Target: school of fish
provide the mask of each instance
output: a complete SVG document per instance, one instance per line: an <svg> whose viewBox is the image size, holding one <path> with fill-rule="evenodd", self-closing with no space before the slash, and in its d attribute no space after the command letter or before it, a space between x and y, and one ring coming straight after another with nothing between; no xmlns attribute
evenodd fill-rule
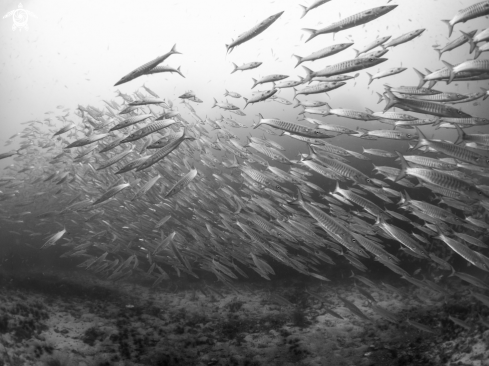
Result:
<svg viewBox="0 0 489 366"><path fill-rule="evenodd" d="M117 91L118 100L104 101L104 107L78 106L73 115L62 106L57 107L66 114L55 117L64 125L60 128L52 118L25 122L27 126L8 140L7 145L20 136L20 149L0 154L0 159L15 158L0 178L0 221L3 227L28 221L33 224L21 234L35 237L50 234L45 240L39 239L39 248L64 247L63 257L80 258L80 267L116 282L138 274L152 278L154 287L173 276L194 276L207 270L229 288L250 269L269 281L275 273L272 262L279 262L303 274L328 282L323 269L350 265L355 279L372 289L380 286L357 272L366 272L373 259L417 287L445 294L448 290L427 278L421 280L403 268L402 258L410 258L426 268L433 267L447 275L458 277L474 287L473 296L489 306L489 298L477 291L489 290L489 284L476 276L454 269L453 262L461 258L483 274L489 272L489 134L470 134L464 129L489 124L487 117L470 115L452 105L486 99L489 95L486 89L468 94L444 92L442 82L489 80L489 60L478 57L488 50L489 30L464 32L437 51L441 59L445 53L469 43L469 59L456 65L440 60L440 70L415 71L421 81L413 86L380 85L378 80L407 71L408 67L386 67L376 73L368 73L370 86L378 88L379 102L387 103L382 111L344 109L334 106L334 92L356 76L346 75L388 62L388 52L423 35L425 28L381 37L354 49L356 56L318 70L304 64L346 51L353 43L332 44L306 56L293 55L307 75L290 81L287 75L274 74L253 80L253 86L270 87L245 98L238 92L225 90L224 96L234 101L201 100L190 90L178 97L192 120L185 118L175 102L164 98L144 85L131 95ZM406 5L386 5L361 11L320 29L304 28L309 35L306 42L390 16ZM297 123L260 115L254 121L242 111L248 105L267 101L292 106L301 120ZM335 145L335 137L343 134L356 139L360 148L364 140L387 139L400 140L410 148L390 151L364 148L361 154ZM171 56L182 55L175 47L122 77L114 86L131 82L143 75L167 72L183 75L179 68L159 65ZM283 11L269 17L226 44L227 53L250 42L279 20ZM451 37L457 24L489 14L489 1L479 2L457 12L451 20L445 20ZM190 103L213 103L211 107L244 118L241 123L230 114L217 119L202 118ZM309 153L291 156L282 145L262 133L300 140ZM456 129L458 137L455 142L428 138L419 126ZM342 118L385 123L385 130L350 129L341 125ZM328 8L329 0L318 0L303 8L303 15ZM230 72L253 72L262 62L246 60ZM372 309L392 322L399 321L398 317L372 303ZM294 88L294 101L276 96L278 89ZM333 97L331 104L307 98L328 91ZM354 304L340 297L346 307L362 318L367 318ZM247 129L250 133L245 142L239 139L231 128ZM408 318L407 323L427 332L431 329ZM329 193L324 186L333 184L336 188ZM395 287L385 284L389 290L398 291ZM336 124L327 122L334 115Z"/></svg>

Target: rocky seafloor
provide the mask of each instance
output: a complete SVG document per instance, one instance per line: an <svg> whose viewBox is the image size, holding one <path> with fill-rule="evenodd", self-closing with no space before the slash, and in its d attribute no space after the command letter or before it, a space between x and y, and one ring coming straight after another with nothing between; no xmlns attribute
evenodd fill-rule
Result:
<svg viewBox="0 0 489 366"><path fill-rule="evenodd" d="M247 365L252 366L325 365L329 366L372 365L380 366L413 365L489 365L489 331L480 320L479 313L485 320L489 315L489 308L472 297L467 286L461 282L450 281L458 290L445 298L437 293L427 293L400 281L399 288L407 294L400 296L382 287L370 289L360 284L376 301L376 305L396 315L399 321L389 320L375 312L351 280L333 286L319 281L282 280L264 283L237 283L234 291L218 283L199 283L167 282L154 289L136 278L127 283L112 283L98 280L87 274L44 273L0 274L0 366L40 365L57 366L147 365L158 366L191 365ZM339 299L338 295L354 303L371 320L363 320L349 311ZM433 329L435 333L424 332L405 323L408 318ZM450 320L449 316L461 319L470 326L468 330ZM332 310L345 319L332 316L327 309Z"/></svg>

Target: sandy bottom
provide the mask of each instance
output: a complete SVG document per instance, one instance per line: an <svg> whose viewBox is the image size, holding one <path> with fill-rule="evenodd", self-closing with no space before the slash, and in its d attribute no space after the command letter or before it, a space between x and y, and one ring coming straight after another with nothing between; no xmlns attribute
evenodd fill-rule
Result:
<svg viewBox="0 0 489 366"><path fill-rule="evenodd" d="M268 366L309 365L363 365L389 366L402 365L489 365L489 330L479 320L477 313L487 318L489 309L469 296L468 288L460 284L457 293L444 298L438 293L424 293L410 285L399 286L407 295L402 297L382 287L374 290L360 284L376 301L375 305L394 315L397 319L372 308L368 301L351 282L333 287L316 282L307 284L290 281L279 283L237 284L235 290L216 284L183 286L167 283L156 289L151 289L143 283L107 283L82 274L67 279L58 274L18 278L3 274L0 283L0 366L41 365L57 366L148 365L158 366L189 365L264 365ZM351 312L340 299L338 295L354 303L370 320L363 319ZM435 333L424 332L405 323L407 318L430 327ZM466 329L452 322L448 315L464 320L472 329ZM332 310L345 319L340 319L329 314L326 309Z"/></svg>

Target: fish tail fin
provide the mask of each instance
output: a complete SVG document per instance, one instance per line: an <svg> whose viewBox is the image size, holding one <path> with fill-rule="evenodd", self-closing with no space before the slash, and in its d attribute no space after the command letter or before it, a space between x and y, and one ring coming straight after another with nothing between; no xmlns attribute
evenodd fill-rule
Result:
<svg viewBox="0 0 489 366"><path fill-rule="evenodd" d="M294 68L295 68L301 64L302 62L302 57L294 54L294 55L291 56L297 59L297 63Z"/></svg>
<svg viewBox="0 0 489 366"><path fill-rule="evenodd" d="M214 97L213 100L214 98L214 103L212 107L212 108L216 107L217 103L217 101Z"/></svg>
<svg viewBox="0 0 489 366"><path fill-rule="evenodd" d="M228 96L229 94L227 89L225 89L225 91L224 96Z"/></svg>
<svg viewBox="0 0 489 366"><path fill-rule="evenodd" d="M337 180L336 185L336 186L333 193L340 193L341 195L340 191L341 193L341 188L339 187L339 183Z"/></svg>
<svg viewBox="0 0 489 366"><path fill-rule="evenodd" d="M249 103L247 98L243 97L243 98L246 102L246 103L243 109L247 108L246 107Z"/></svg>
<svg viewBox="0 0 489 366"><path fill-rule="evenodd" d="M443 23L444 21L445 25L446 23L449 29L449 37L450 37L453 31L453 26L450 22L450 20L441 20Z"/></svg>
<svg viewBox="0 0 489 366"><path fill-rule="evenodd" d="M392 93L390 89L386 89L385 93L387 96L386 100L387 102L387 103L384 109L384 112L388 110L398 103L398 98Z"/></svg>
<svg viewBox="0 0 489 366"><path fill-rule="evenodd" d="M416 73L420 80L419 81L418 85L418 89L422 87L426 81L425 80L425 76L427 76L415 68L412 69L416 72Z"/></svg>
<svg viewBox="0 0 489 366"><path fill-rule="evenodd" d="M170 52L172 54L181 54L181 52L177 51L176 46L176 44L174 44Z"/></svg>
<svg viewBox="0 0 489 366"><path fill-rule="evenodd" d="M234 68L232 72L230 73L232 74L236 72L238 68L238 66L234 63L232 63Z"/></svg>
<svg viewBox="0 0 489 366"><path fill-rule="evenodd" d="M427 146L429 143L429 142L426 137L422 132L417 126L415 126L418 136L418 141L414 147L413 146L413 150L415 150L423 146Z"/></svg>
<svg viewBox="0 0 489 366"><path fill-rule="evenodd" d="M255 129L261 125L261 120L264 119L262 115L259 113L259 118L260 118L258 122L257 123L253 125L253 129Z"/></svg>
<svg viewBox="0 0 489 366"><path fill-rule="evenodd" d="M359 58L358 57L360 53L358 50L354 49L352 49L355 53L355 58Z"/></svg>
<svg viewBox="0 0 489 366"><path fill-rule="evenodd" d="M489 96L488 89L481 87L482 90L486 92L486 93L483 98L483 100L486 100Z"/></svg>
<svg viewBox="0 0 489 366"><path fill-rule="evenodd" d="M314 72L310 69L304 66L302 66L302 67L306 73L306 77L304 78L304 82L307 82L311 80L314 76Z"/></svg>
<svg viewBox="0 0 489 366"><path fill-rule="evenodd" d="M300 19L302 19L307 13L308 12L307 7L302 5L298 4L302 9L302 13Z"/></svg>
<svg viewBox="0 0 489 366"><path fill-rule="evenodd" d="M457 128L458 135L456 141L455 140L454 144L457 145L461 143L465 140L466 136L466 134L458 124L455 124L456 130Z"/></svg>
<svg viewBox="0 0 489 366"><path fill-rule="evenodd" d="M372 83L373 79L372 75L370 73L366 72L367 76L368 74L369 80L368 85L370 85Z"/></svg>
<svg viewBox="0 0 489 366"><path fill-rule="evenodd" d="M399 173L396 177L394 181L395 182L396 182L406 177L407 175L407 168L409 167L407 161L406 161L401 153L397 151L395 151L398 156L399 156L401 163L401 169ZM380 217L380 215L378 218L379 221Z"/></svg>
<svg viewBox="0 0 489 366"><path fill-rule="evenodd" d="M297 93L297 89L294 87L293 86L294 95L293 99L296 99ZM296 105L299 106L299 105L300 104Z"/></svg>
<svg viewBox="0 0 489 366"><path fill-rule="evenodd" d="M316 37L317 33L317 31L315 29L305 28L300 29L308 33L309 33L309 38L304 42L306 43L312 39Z"/></svg>
<svg viewBox="0 0 489 366"><path fill-rule="evenodd" d="M450 75L448 81L447 80L447 85L451 83L453 80L455 76L455 71L454 73L453 65L447 62L442 60L442 61L448 69L450 71Z"/></svg>
<svg viewBox="0 0 489 366"><path fill-rule="evenodd" d="M181 76L185 78L185 77L182 73L180 69L181 67L180 65L177 69L177 71Z"/></svg>
<svg viewBox="0 0 489 366"><path fill-rule="evenodd" d="M439 55L439 60L440 60L443 53L442 49L435 49L435 51L437 51Z"/></svg>
<svg viewBox="0 0 489 366"><path fill-rule="evenodd" d="M479 47L475 46L475 50L474 59L477 59L479 57L482 52L483 51L480 51Z"/></svg>
<svg viewBox="0 0 489 366"><path fill-rule="evenodd" d="M293 108L296 108L300 106L301 104L299 100L294 97L294 103ZM486 95L486 97L484 99L488 97Z"/></svg>
<svg viewBox="0 0 489 366"><path fill-rule="evenodd" d="M381 103L384 99L382 95L383 94L381 94L377 92L375 93L378 95L379 99L377 103L377 104Z"/></svg>
<svg viewBox="0 0 489 366"><path fill-rule="evenodd" d="M253 89L257 84L257 80L253 78L252 79L254 83L251 89Z"/></svg>
<svg viewBox="0 0 489 366"><path fill-rule="evenodd" d="M298 195L296 200L286 202L291 205L299 205L303 203L304 203L303 197L301 192L299 188L298 189Z"/></svg>
<svg viewBox="0 0 489 366"><path fill-rule="evenodd" d="M471 34L465 33L467 32L460 31L466 40L469 42L470 46L469 54L471 54L474 50L476 47L476 45L472 38Z"/></svg>

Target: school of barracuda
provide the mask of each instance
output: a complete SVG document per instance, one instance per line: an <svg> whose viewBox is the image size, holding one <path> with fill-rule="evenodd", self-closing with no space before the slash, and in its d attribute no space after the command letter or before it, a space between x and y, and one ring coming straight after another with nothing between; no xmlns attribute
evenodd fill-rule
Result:
<svg viewBox="0 0 489 366"><path fill-rule="evenodd" d="M228 287L233 288L233 280L247 276L243 268L251 269L267 280L274 274L271 259L318 279L329 282L320 269L348 262L355 271L366 272L372 259L418 287L444 293L448 290L428 279L419 280L405 270L393 251L401 248L402 252L486 291L489 285L478 277L454 269L451 263L457 255L483 272L489 272L488 239L489 186L483 183L489 178L489 134L466 134L465 128L489 124L489 119L470 115L451 105L488 98L488 90L462 94L433 89L453 81L489 80L489 60L477 58L488 49L489 29L465 32L437 50L440 56L467 43L475 57L454 66L442 60L445 66L433 72L414 70L421 80L417 86L380 85L377 80L406 71L407 67L389 67L369 76L369 85L377 86L379 101L387 103L383 111L341 109L328 103L302 98L339 89L355 76L346 75L387 62L386 54L423 35L425 29L407 30L406 34L378 37L369 44L356 46L355 57L316 71L301 64L346 51L353 43L333 44L307 56L294 56L307 75L296 81L285 81L287 75L272 74L253 81L253 87L274 85L247 98L226 89L224 96L233 98L233 103L213 101L212 107L246 117L240 107L269 100L292 106L292 102L275 95L279 88L294 88L294 107L301 119L300 124L260 115L258 121L240 123L230 115L214 120L200 117L190 103L205 103L190 90L179 97L194 122L187 122L171 100L163 98L144 85L130 96L117 91L120 101L105 101L104 108L79 105L71 119L69 109L57 119L64 125L58 130L52 118L27 122L23 131L7 140L9 145L17 135L24 139L18 150L0 154L0 158L18 155L1 179L1 220L4 226L34 216L38 226L55 223L61 230L38 242L41 249L57 245L67 249L62 257L80 257L79 266L116 282L140 273L154 279L154 286L174 276L190 275L198 278L197 270L211 272ZM306 29L310 40L390 16L405 4L381 6L359 12L321 29ZM411 144L408 152L364 149L362 154L335 145L335 137L344 134L357 138L360 145L363 139L386 139L405 140ZM184 76L179 69L159 65L171 56L180 54L174 46L170 51L124 76L115 85L131 82L142 75L170 72ZM489 1L483 1L461 10L447 23L450 37L457 24L489 14ZM226 45L227 53L258 36L279 19L282 12L270 16ZM257 131L302 141L310 153L292 157L275 141L251 134ZM386 123L383 130L350 129L327 121L327 116ZM418 126L457 129L458 137L455 142L427 138ZM251 73L263 63L247 60L241 65L232 70ZM354 158L374 166L370 176L350 165ZM336 183L336 189L330 193L311 181L313 177ZM247 128L251 133L246 141L240 141L230 128ZM303 9L302 17L315 8L327 7L328 0L320 0ZM399 167L373 165L378 158L389 159ZM424 189L427 202L409 197ZM363 276L354 277L372 288L378 285ZM365 317L353 304L341 299L352 312ZM434 253L444 246L450 254L443 259ZM24 229L32 237L47 234L39 231ZM487 296L473 292L474 297L489 304ZM408 321L412 325L430 332L424 325ZM221 151L222 160L213 156L213 150ZM395 106L404 112L388 111ZM411 231L399 228L411 224ZM326 117L319 121L309 115ZM27 206L29 211L17 212Z"/></svg>

